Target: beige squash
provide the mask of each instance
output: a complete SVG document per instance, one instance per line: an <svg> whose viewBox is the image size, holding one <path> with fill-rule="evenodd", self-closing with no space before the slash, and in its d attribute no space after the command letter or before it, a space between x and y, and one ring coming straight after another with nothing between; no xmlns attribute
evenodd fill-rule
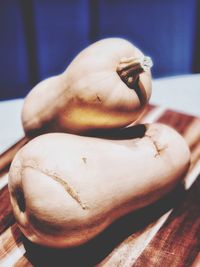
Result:
<svg viewBox="0 0 200 267"><path fill-rule="evenodd" d="M123 127L133 122L138 119L150 97L151 93L151 79L150 68L152 65L150 58L144 56L142 52L128 41L118 38L108 38L97 42L91 45L78 54L65 71L61 74L47 79L41 82L33 88L26 98L23 108L22 118L24 129L27 135L36 135L39 133L50 132L54 131L76 133L86 133L94 129L103 129Z"/></svg>
<svg viewBox="0 0 200 267"><path fill-rule="evenodd" d="M189 166L190 152L183 138L175 130L161 124L135 126L139 129L138 137L130 138L136 134L136 128L124 129L122 135L123 141L118 134L118 140L110 140L80 136L62 133L52 133L39 136L32 140L17 153L11 166L9 176L9 189L11 196L11 201L16 219L23 233L32 241L39 244L52 247L71 247L83 244L100 233L114 221L122 216L157 200L175 187Z"/></svg>

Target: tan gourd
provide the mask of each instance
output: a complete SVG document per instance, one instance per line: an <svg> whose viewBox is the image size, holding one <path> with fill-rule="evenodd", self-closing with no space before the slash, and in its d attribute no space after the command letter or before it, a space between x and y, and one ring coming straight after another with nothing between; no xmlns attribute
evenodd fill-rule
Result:
<svg viewBox="0 0 200 267"><path fill-rule="evenodd" d="M158 199L175 187L188 167L190 155L188 147L182 137L174 130L162 124L153 124L151 125L141 125L136 128L123 129L123 131L115 134L115 138L120 140L111 140L73 135L62 133L52 133L39 136L32 140L19 151L12 163L9 175L9 188L14 214L23 233L32 241L42 245L53 247L71 247L83 244L100 233L115 220L128 213L151 203ZM134 137L136 132L138 137Z"/></svg>
<svg viewBox="0 0 200 267"><path fill-rule="evenodd" d="M47 79L39 83L28 95L25 100L22 115L23 126L27 135L33 135L43 132L58 131L76 133L84 133L94 129L103 129L123 127L133 122L138 119L150 97L151 93L151 79L150 68L152 64L150 59L144 56L141 51L129 42L123 39L117 38L109 38L96 42L85 49L76 57L62 74Z"/></svg>

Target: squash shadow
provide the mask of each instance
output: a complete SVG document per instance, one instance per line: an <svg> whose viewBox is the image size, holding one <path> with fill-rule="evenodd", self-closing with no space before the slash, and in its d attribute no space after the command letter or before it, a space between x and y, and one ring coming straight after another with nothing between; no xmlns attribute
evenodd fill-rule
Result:
<svg viewBox="0 0 200 267"><path fill-rule="evenodd" d="M144 137L145 133L147 130L148 126L147 125L149 124L137 124L135 125L131 125L123 128L109 129L102 129L90 130L90 131L85 133L85 136L95 137L100 138L116 140L124 140L129 139L140 138Z"/></svg>

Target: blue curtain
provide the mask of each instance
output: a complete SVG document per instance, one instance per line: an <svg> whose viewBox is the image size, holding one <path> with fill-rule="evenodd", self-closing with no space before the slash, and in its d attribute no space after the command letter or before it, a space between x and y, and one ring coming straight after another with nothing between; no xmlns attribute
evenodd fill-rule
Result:
<svg viewBox="0 0 200 267"><path fill-rule="evenodd" d="M91 43L102 38L116 36L128 39L137 46L142 49L144 53L151 56L154 62L153 73L153 77L160 77L179 74L192 73L194 70L199 71L199 52L198 48L199 38L197 21L199 21L197 4L198 0L169 0L167 1L155 0L55 0L1 0L0 5L0 99L6 99L20 97L24 97L31 88L41 80L53 75L60 73L64 70L76 54Z"/></svg>

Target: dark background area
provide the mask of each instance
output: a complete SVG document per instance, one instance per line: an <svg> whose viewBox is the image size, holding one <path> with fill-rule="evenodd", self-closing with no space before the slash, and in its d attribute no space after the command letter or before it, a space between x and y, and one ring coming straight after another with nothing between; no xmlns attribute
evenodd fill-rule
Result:
<svg viewBox="0 0 200 267"><path fill-rule="evenodd" d="M128 39L141 49L145 54L151 56L154 62L153 73L153 78L168 76L200 72L200 23L198 14L200 13L200 0L137 0L1 0L0 5L0 100L6 99L24 97L33 86L43 79L61 73L65 69L76 54L91 43L97 40L108 37L120 37Z"/></svg>

